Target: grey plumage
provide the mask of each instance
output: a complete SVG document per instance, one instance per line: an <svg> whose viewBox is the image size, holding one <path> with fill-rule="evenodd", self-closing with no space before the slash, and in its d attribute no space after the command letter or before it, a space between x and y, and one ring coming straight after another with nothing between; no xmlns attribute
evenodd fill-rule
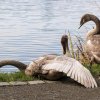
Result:
<svg viewBox="0 0 100 100"><path fill-rule="evenodd" d="M80 26L84 25L85 23L89 21L93 21L96 25L96 27L88 32L87 35L85 46L85 49L91 60L91 62L95 62L100 64L100 20L94 15L90 14L86 14L84 15L83 15L80 22Z"/></svg>

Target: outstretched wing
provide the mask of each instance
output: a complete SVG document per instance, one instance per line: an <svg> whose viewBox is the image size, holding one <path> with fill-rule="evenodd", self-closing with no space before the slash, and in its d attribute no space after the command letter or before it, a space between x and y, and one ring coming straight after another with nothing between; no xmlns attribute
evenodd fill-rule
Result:
<svg viewBox="0 0 100 100"><path fill-rule="evenodd" d="M73 79L79 83L80 83L86 87L88 88L92 88L97 87L97 84L95 80L88 69L87 69L78 61L72 58L63 56L58 56L60 57L56 57L54 61L49 63L42 66L42 69L48 70L53 69L57 71L66 73L68 77L72 78Z"/></svg>

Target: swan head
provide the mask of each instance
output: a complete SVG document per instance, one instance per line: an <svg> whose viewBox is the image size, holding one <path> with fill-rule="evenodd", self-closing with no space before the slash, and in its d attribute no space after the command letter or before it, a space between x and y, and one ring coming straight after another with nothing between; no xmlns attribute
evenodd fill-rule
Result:
<svg viewBox="0 0 100 100"><path fill-rule="evenodd" d="M25 70L25 74L29 76L37 75L41 73L41 66L44 64L46 57L39 57L39 58L34 61L33 61L29 64Z"/></svg>
<svg viewBox="0 0 100 100"><path fill-rule="evenodd" d="M66 54L66 47L68 50L68 36L67 35L63 35L61 39L61 43L63 48L63 54Z"/></svg>
<svg viewBox="0 0 100 100"><path fill-rule="evenodd" d="M80 27L79 28L84 24L87 22L93 20L91 18L95 17L93 18L97 17L91 14L86 14L84 15L83 15L80 21Z"/></svg>
<svg viewBox="0 0 100 100"><path fill-rule="evenodd" d="M25 70L25 74L29 76L36 75L39 73L40 67L38 65L38 63L37 63L33 61L33 62L30 63Z"/></svg>

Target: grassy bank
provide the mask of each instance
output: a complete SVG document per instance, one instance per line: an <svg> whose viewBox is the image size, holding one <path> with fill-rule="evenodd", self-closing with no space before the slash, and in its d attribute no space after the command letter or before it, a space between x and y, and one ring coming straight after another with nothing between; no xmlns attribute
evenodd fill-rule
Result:
<svg viewBox="0 0 100 100"><path fill-rule="evenodd" d="M84 66L88 68L91 72L93 75L94 76L100 76L100 64L94 64L91 66L91 70L90 67L90 66L86 64Z"/></svg>
<svg viewBox="0 0 100 100"><path fill-rule="evenodd" d="M18 81L29 81L36 80L36 78L34 77L27 76L23 73L25 72L17 72L13 73L0 73L0 82L5 82Z"/></svg>
<svg viewBox="0 0 100 100"><path fill-rule="evenodd" d="M40 78L29 76L27 76L23 73L25 72L16 72L14 73L0 73L0 82L5 82L18 81L31 81L35 80L40 79ZM93 76L97 77L100 76L100 65L96 64L94 64L91 68L91 72ZM89 65L85 64L87 65L83 65L89 69Z"/></svg>

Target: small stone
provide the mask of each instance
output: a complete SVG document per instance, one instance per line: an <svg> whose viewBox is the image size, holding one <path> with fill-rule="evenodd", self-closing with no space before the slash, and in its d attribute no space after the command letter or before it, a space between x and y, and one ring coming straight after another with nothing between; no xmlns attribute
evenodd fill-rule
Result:
<svg viewBox="0 0 100 100"><path fill-rule="evenodd" d="M28 84L39 84L44 83L46 82L39 80L35 80L37 81L28 81Z"/></svg>
<svg viewBox="0 0 100 100"><path fill-rule="evenodd" d="M7 82L0 82L0 86L8 86L10 84Z"/></svg>
<svg viewBox="0 0 100 100"><path fill-rule="evenodd" d="M58 81L43 81L46 83L53 83Z"/></svg>
<svg viewBox="0 0 100 100"><path fill-rule="evenodd" d="M26 82L14 81L16 82L9 82L10 85L26 85L28 83Z"/></svg>

